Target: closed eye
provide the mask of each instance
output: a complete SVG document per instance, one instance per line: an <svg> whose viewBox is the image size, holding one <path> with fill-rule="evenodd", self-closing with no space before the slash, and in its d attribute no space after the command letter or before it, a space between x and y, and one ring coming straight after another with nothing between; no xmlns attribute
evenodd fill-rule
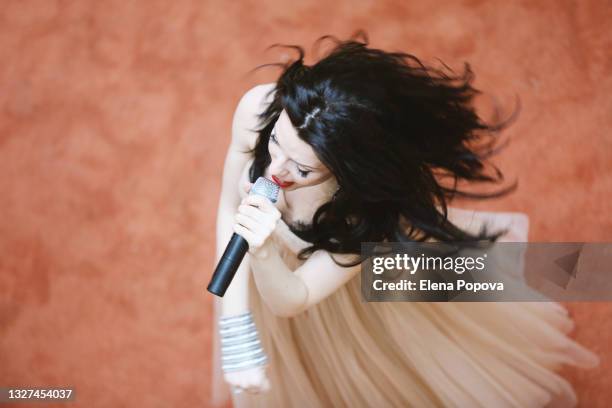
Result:
<svg viewBox="0 0 612 408"><path fill-rule="evenodd" d="M305 178L312 172L308 170L303 170L298 167L297 166L298 173L299 173L301 177ZM273 130L270 134L270 139L273 143L278 145L280 146L278 142L274 131Z"/></svg>

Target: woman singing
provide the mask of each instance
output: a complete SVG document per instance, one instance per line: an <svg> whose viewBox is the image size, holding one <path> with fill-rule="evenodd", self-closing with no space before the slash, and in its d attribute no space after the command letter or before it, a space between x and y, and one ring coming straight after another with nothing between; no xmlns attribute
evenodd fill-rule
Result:
<svg viewBox="0 0 612 408"><path fill-rule="evenodd" d="M556 372L564 363L588 368L598 364L598 357L567 337L573 323L562 306L554 302L479 303L457 302L363 302L360 290L360 254L362 242L459 241L527 241L527 217L519 213L474 212L446 206L453 197L480 198L498 197L511 191L514 186L490 194L478 194L458 188L458 182L499 182L503 175L486 175L485 159L494 152L495 136L507 122L484 124L471 105L475 91L469 64L461 77L426 66L412 55L369 48L366 34L364 40L336 41L336 46L313 66L304 65L301 46L299 60L287 63L277 82L253 87L240 100L233 118L232 139L225 161L217 224L217 260L234 232L246 238L250 248L224 297L216 299L213 405L222 405L231 393L235 407L532 407L576 405L576 396L570 384ZM260 175L274 181L282 188L276 206L263 196L247 194L251 185ZM487 225L504 227L491 232Z"/></svg>

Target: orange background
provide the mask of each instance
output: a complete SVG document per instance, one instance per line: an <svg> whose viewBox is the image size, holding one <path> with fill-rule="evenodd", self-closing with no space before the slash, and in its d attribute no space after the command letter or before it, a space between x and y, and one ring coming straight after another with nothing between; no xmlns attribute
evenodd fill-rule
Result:
<svg viewBox="0 0 612 408"><path fill-rule="evenodd" d="M323 33L346 38L359 27L367 30L372 47L412 53L435 67L438 58L460 73L464 61L470 62L476 74L475 86L485 92L482 102L495 98L511 109L515 94L520 96L523 108L517 122L505 132L513 141L496 161L511 181L517 176L520 189L501 200L460 204L465 207L525 212L531 217L530 241L610 241L612 237L612 150L611 7L607 1L414 1L284 2L273 0L247 1L1 1L0 6L0 377L0 386L73 386L80 406L204 407L209 388L211 296L205 289L214 267L215 219L224 155L229 142L232 113L241 95L255 84L274 81L279 71L271 67L246 76L258 64L283 61L296 55L288 49L263 50L272 43L299 44L307 50L307 64L314 61L310 46ZM577 323L575 339L602 356L602 367L587 371L564 370L577 388L583 407L605 407L612 396L612 303L583 303L568 305Z"/></svg>

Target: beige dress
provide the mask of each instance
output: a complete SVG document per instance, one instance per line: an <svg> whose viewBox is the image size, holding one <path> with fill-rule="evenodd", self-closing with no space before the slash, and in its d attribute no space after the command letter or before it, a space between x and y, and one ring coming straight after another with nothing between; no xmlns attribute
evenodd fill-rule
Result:
<svg viewBox="0 0 612 408"><path fill-rule="evenodd" d="M215 297L213 374L210 406L221 406L231 399L235 407L497 407L573 407L577 402L572 386L556 372L562 364L590 367L598 366L599 358L567 336L574 325L564 307L556 302L492 303L425 303L403 302L367 303L362 300L359 273L354 278L323 301L293 318L275 317L262 301L252 278L250 282L250 304L264 348L269 358L268 374L272 390L260 395L243 394L231 395L221 373L217 324L220 301ZM510 231L502 241L527 242L528 218L520 213L485 212L451 209L450 220L473 231L485 220L497 226L510 226ZM295 255L306 244L281 221L272 237L288 266L294 271L302 263Z"/></svg>

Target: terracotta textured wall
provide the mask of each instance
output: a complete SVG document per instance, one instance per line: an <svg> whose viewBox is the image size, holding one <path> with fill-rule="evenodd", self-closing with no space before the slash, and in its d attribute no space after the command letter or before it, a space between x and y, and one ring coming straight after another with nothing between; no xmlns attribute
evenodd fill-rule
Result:
<svg viewBox="0 0 612 408"><path fill-rule="evenodd" d="M435 66L437 56L457 71L468 60L476 73L475 85L491 96L510 108L517 93L524 107L518 121L506 133L514 139L497 161L510 178L519 177L520 189L510 197L486 203L464 204L475 208L524 211L531 217L531 241L612 241L612 147L611 6L607 1L357 1L341 2L223 1L105 1L3 0L0 4L0 342L0 385L35 385L74 386L80 407L203 407L208 391L211 297L205 290L213 265L215 215L224 155L229 141L232 112L240 96L254 84L273 81L279 71L269 69L244 75L258 64L281 61L295 54L285 50L263 51L274 42L305 45L309 64L313 40L326 33L346 37L359 27L367 30L373 47L411 52ZM568 305L577 321L576 338L604 358L600 369L582 372L566 371L578 390L584 407L605 407L612 396L612 305L585 303Z"/></svg>

